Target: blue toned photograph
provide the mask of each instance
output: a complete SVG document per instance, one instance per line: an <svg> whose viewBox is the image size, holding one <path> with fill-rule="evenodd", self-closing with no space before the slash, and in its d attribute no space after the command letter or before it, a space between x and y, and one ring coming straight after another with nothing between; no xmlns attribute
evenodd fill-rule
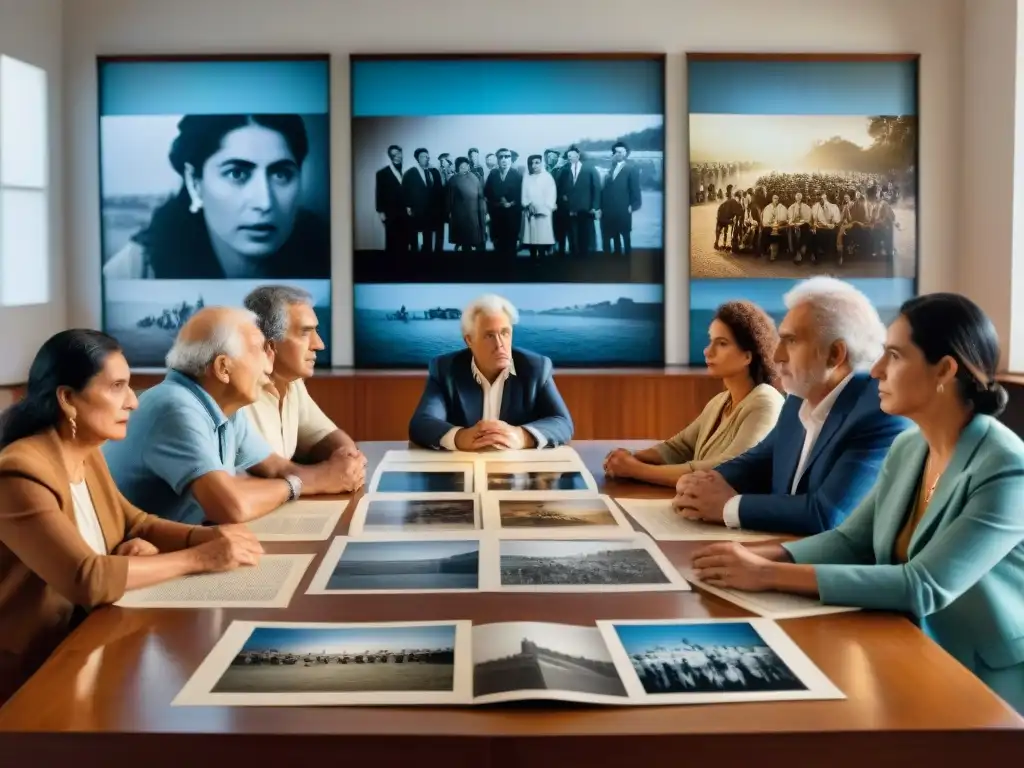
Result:
<svg viewBox="0 0 1024 768"><path fill-rule="evenodd" d="M640 59L390 59L376 57L352 61L353 127L354 282L358 283L415 282L663 282L664 154L663 56Z"/></svg>
<svg viewBox="0 0 1024 768"><path fill-rule="evenodd" d="M849 277L917 279L917 201L918 157L917 60L810 61L768 57L763 60L693 57L688 60L691 279L728 278L798 278L831 270Z"/></svg>
<svg viewBox="0 0 1024 768"><path fill-rule="evenodd" d="M329 281L331 275L329 109L329 63L327 57L293 60L256 59L224 61L157 59L147 61L103 59L99 63L101 224L105 330L113 331L107 319L118 314L111 300L113 282L146 280L165 288L164 305L197 300L179 295L182 281ZM319 308L329 327L330 303Z"/></svg>
<svg viewBox="0 0 1024 768"><path fill-rule="evenodd" d="M390 492L407 493L440 492L465 492L473 490L466 487L466 474L461 471L423 471L390 470L382 471L376 491L380 493Z"/></svg>
<svg viewBox="0 0 1024 768"><path fill-rule="evenodd" d="M245 296L268 280L110 280L105 282L104 301L104 330L120 342L130 366L134 368L161 368L181 326L197 311L205 306L223 306L242 307ZM331 342L330 303L331 295L330 280L289 280L288 284L311 293L318 322L318 333L326 347L317 354L317 365L330 366Z"/></svg>
<svg viewBox="0 0 1024 768"><path fill-rule="evenodd" d="M646 694L722 693L808 690L804 684L749 623L745 622L670 623L612 625Z"/></svg>
<svg viewBox="0 0 1024 768"><path fill-rule="evenodd" d="M519 322L513 327L513 345L550 357L557 366L629 365L659 365L663 359L664 308L662 284L591 284L585 283L539 284L380 284L355 286L354 354L357 367L423 367L436 355L456 351L465 347L461 325L463 307L484 293L497 293L508 299L519 310Z"/></svg>
<svg viewBox="0 0 1024 768"><path fill-rule="evenodd" d="M453 684L456 627L450 623L423 626L305 627L256 627L212 690L216 693L331 693L393 691L451 691Z"/></svg>
<svg viewBox="0 0 1024 768"><path fill-rule="evenodd" d="M783 299L786 293L801 281L796 279L740 279L690 280L690 314L689 361L691 365L705 365L704 350L709 342L708 331L717 309L724 302L743 299L755 303L771 316L778 326L787 312ZM833 276L844 279L867 296L886 325L897 317L901 304L915 295L915 281L910 279L878 278L847 278L845 274L833 272Z"/></svg>
<svg viewBox="0 0 1024 768"><path fill-rule="evenodd" d="M435 540L393 541L367 541L349 540L326 585L326 590L384 590L413 591L474 590L478 588L479 559L479 542L470 540L460 541Z"/></svg>

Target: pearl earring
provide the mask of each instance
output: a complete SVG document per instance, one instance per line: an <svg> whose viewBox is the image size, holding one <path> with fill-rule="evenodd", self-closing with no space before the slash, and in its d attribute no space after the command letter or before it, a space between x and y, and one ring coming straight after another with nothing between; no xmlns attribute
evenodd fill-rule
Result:
<svg viewBox="0 0 1024 768"><path fill-rule="evenodd" d="M202 202L197 199L193 199L189 206L189 212L193 214L197 213L201 210L202 206Z"/></svg>

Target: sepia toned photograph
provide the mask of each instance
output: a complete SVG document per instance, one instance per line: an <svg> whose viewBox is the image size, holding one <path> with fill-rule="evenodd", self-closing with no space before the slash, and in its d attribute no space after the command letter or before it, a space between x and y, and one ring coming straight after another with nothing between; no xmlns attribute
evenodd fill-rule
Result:
<svg viewBox="0 0 1024 768"><path fill-rule="evenodd" d="M480 543L472 539L382 539L337 537L332 543L309 587L306 594L326 594L356 592L400 593L404 592L475 591L479 589Z"/></svg>
<svg viewBox="0 0 1024 768"><path fill-rule="evenodd" d="M595 627L529 622L511 622L473 626L474 697L502 700L501 694L513 694L508 699L520 699L528 691L535 698L571 699L573 694L586 694L581 700L591 702L596 697L626 697L627 693L600 631Z"/></svg>
<svg viewBox="0 0 1024 768"><path fill-rule="evenodd" d="M367 624L248 622L233 622L172 703L176 706L330 706L392 704L464 703L471 694L471 660L468 622L422 622Z"/></svg>
<svg viewBox="0 0 1024 768"><path fill-rule="evenodd" d="M588 500L539 500L535 501L519 500L499 501L499 514L502 527L507 528L613 526L617 522L607 507L600 499Z"/></svg>
<svg viewBox="0 0 1024 768"><path fill-rule="evenodd" d="M436 463L432 464L398 463L381 463L374 472L367 489L367 493L398 493L403 494L446 493L473 493L474 464L468 462L455 464Z"/></svg>
<svg viewBox="0 0 1024 768"><path fill-rule="evenodd" d="M850 277L916 279L918 258L917 209L918 164L917 61L910 56L905 60L806 60L772 56L738 59L696 55L688 59L689 131L690 276L695 280L714 278L803 278L814 274L835 273Z"/></svg>
<svg viewBox="0 0 1024 768"><path fill-rule="evenodd" d="M588 491L489 491L482 496L483 529L514 533L516 537L620 537L630 535L634 532L627 519L610 497Z"/></svg>
<svg viewBox="0 0 1024 768"><path fill-rule="evenodd" d="M477 498L475 494L458 494L433 493L423 496L412 494L367 494L360 499L349 527L349 536L355 536L365 533L369 535L442 534L453 531L474 531L480 528Z"/></svg>
<svg viewBox="0 0 1024 768"><path fill-rule="evenodd" d="M601 540L587 539L542 539L530 538L502 539L498 541L500 591L627 591L690 590L688 584L648 537L637 535L633 537ZM490 565L489 556L484 561Z"/></svg>
<svg viewBox="0 0 1024 768"><path fill-rule="evenodd" d="M482 491L597 491L597 484L591 473L581 463L571 462L514 462L490 461L485 458L476 464L477 474L477 484Z"/></svg>

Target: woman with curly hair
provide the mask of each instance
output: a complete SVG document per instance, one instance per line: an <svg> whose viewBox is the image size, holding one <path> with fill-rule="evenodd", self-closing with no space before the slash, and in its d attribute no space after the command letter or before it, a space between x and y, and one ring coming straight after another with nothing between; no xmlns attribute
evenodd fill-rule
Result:
<svg viewBox="0 0 1024 768"><path fill-rule="evenodd" d="M634 452L621 448L615 449L604 459L605 476L632 479L673 488L681 475L700 470L709 469L754 447L774 428L784 400L777 386L777 377L773 357L778 341L777 329L771 317L755 304L747 301L732 301L719 306L709 328L709 343L703 352L709 373L723 382L726 390L711 399L697 419L673 437L650 448Z"/></svg>

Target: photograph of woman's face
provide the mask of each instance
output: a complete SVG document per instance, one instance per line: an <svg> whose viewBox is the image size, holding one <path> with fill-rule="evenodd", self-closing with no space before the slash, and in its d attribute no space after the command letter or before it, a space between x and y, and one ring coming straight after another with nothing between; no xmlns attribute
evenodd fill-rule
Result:
<svg viewBox="0 0 1024 768"><path fill-rule="evenodd" d="M202 205L202 211L214 250L223 261L232 261L231 256L249 259L261 259L269 257L278 251L291 235L300 205L301 187L301 170L285 139L280 133L260 125L247 125L227 133L221 143L220 149L205 162L195 182L196 190Z"/></svg>

